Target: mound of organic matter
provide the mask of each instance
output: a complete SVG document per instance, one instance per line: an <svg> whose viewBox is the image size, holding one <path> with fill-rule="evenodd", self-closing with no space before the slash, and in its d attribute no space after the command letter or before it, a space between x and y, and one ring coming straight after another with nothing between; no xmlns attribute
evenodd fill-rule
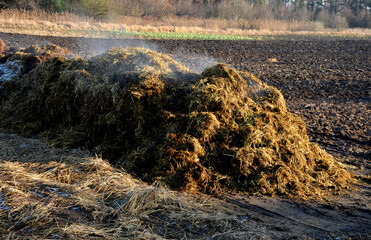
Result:
<svg viewBox="0 0 371 240"><path fill-rule="evenodd" d="M22 73L25 74L29 72L35 68L39 64L47 59L58 56L72 56L72 53L68 49L62 48L56 45L52 44L48 44L41 47L35 46L33 45L25 49L8 49L0 38L0 54L6 53L6 55L0 58L0 63L16 63L22 69Z"/></svg>
<svg viewBox="0 0 371 240"><path fill-rule="evenodd" d="M90 60L57 57L44 61L20 80L4 83L0 116L2 126L16 129L25 134L41 134L51 139L54 144L67 147L84 146L99 153L143 179L149 181L160 180L172 188L211 193L217 193L224 189L292 196L318 196L323 189L345 187L351 176L328 154L308 139L304 122L297 115L287 112L284 98L278 90L265 84L250 74L231 69L222 64L207 69L201 74L193 73L166 55L140 48L113 49Z"/></svg>

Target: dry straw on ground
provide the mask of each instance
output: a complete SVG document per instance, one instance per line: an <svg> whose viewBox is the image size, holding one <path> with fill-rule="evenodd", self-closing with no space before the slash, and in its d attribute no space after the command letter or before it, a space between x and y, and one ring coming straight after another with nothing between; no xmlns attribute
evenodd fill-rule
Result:
<svg viewBox="0 0 371 240"><path fill-rule="evenodd" d="M258 224L241 216L236 216L220 205L203 197L197 199L186 194L177 193L155 185L150 186L134 179L124 171L113 168L108 162L96 157L86 157L87 153L74 150L53 149L46 144L34 139L27 139L0 131L0 235L2 239L179 239L183 238L192 239L245 239L249 238L260 239L268 239L268 232Z"/></svg>
<svg viewBox="0 0 371 240"><path fill-rule="evenodd" d="M276 88L266 85L249 73L239 72L222 64L207 69L201 74L193 73L166 55L141 48L113 49L90 60L57 57L44 61L20 80L3 83L3 93L1 97L0 116L2 126L15 129L24 134L40 134L50 139L57 146L83 146L102 154L119 166L149 182L160 181L173 188L194 192L199 191L211 194L218 194L225 190L284 195L290 197L319 197L328 189L340 190L346 187L352 177L330 155L309 141L304 123L298 116L287 111L284 98Z"/></svg>

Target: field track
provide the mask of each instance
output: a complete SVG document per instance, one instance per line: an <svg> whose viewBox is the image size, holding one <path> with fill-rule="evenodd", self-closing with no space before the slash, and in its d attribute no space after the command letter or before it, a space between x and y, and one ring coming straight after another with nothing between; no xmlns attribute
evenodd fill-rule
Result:
<svg viewBox="0 0 371 240"><path fill-rule="evenodd" d="M369 175L371 168L371 41L363 40L341 40L259 41L208 41L186 40L122 40L48 37L0 33L0 38L10 47L27 47L33 44L38 45L53 43L69 49L75 54L85 57L89 57L105 51L111 47L142 46L168 54L195 70L200 71L205 67L217 62L224 62L239 70L251 72L257 77L282 91L290 111L302 116L306 122L310 138L343 162L347 164L358 174ZM269 227L275 230L279 239L305 235L309 237L319 238L325 236L361 239L367 239L367 235L371 235L371 205L370 201L371 191L369 179L367 183L360 181L358 190L339 197L335 196L323 204L307 202L305 203L266 197L225 196L223 201L240 212L245 211L247 215L262 221Z"/></svg>

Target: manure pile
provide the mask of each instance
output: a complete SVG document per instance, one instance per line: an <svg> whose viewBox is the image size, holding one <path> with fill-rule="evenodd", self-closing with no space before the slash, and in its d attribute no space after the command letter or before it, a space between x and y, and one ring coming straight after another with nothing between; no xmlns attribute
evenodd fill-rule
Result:
<svg viewBox="0 0 371 240"><path fill-rule="evenodd" d="M252 193L275 194L300 197L319 196L327 189L343 189L352 178L334 159L316 144L309 141L304 123L298 116L287 111L284 98L276 88L266 85L249 73L239 72L222 64L218 64L205 70L200 74L191 71L166 55L142 48L112 49L89 60L80 58L48 57L31 70L25 72L20 80L2 82L0 109L1 127L14 129L25 135L39 134L50 139L55 146L70 147L86 147L97 153L101 153L112 162L146 181L161 181L171 188L217 194L224 190L243 191Z"/></svg>

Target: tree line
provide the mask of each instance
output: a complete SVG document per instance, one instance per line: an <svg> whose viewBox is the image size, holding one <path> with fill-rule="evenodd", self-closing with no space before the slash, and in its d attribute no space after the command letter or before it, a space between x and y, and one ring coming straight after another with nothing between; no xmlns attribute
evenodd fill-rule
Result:
<svg viewBox="0 0 371 240"><path fill-rule="evenodd" d="M274 19L285 20L316 21L323 22L326 27L337 27L339 24L351 27L364 27L371 28L371 0L0 0L0 8L21 8L33 10L38 9L50 12L70 12L90 16L99 19L120 15L140 17L149 16L161 18L170 15L203 18L242 19Z"/></svg>

